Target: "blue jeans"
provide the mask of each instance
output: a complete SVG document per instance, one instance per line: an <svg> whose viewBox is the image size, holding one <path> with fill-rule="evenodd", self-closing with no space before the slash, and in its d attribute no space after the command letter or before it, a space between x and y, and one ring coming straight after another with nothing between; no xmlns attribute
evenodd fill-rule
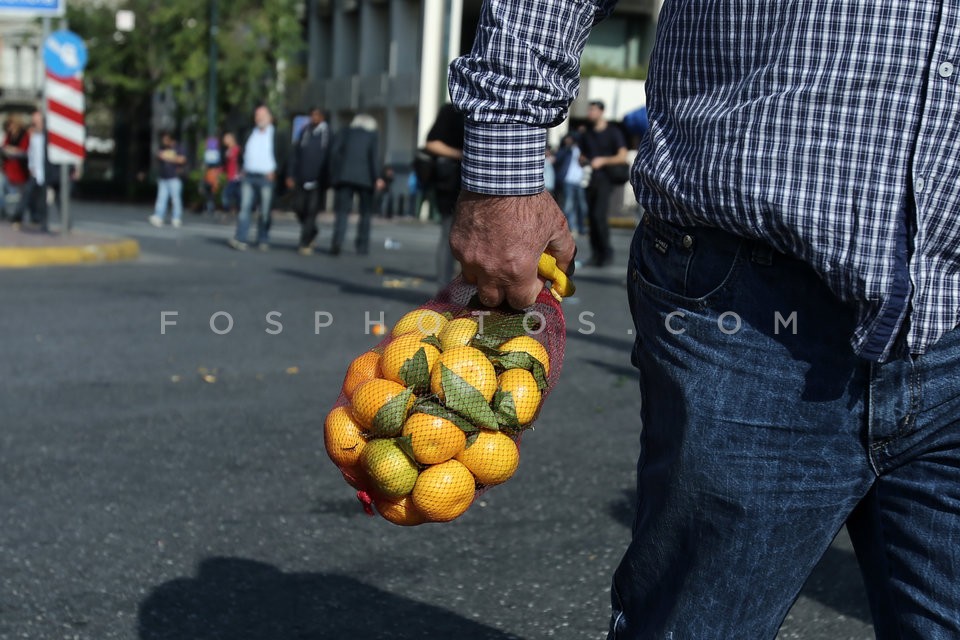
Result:
<svg viewBox="0 0 960 640"><path fill-rule="evenodd" d="M584 221L587 214L587 207L586 190L578 184L564 183L563 188L563 210L568 222L568 226L571 232L585 233L585 228Z"/></svg>
<svg viewBox="0 0 960 640"><path fill-rule="evenodd" d="M172 202L172 220L181 220L183 210L182 201L182 183L180 178L176 177L175 178L163 179L158 179L158 189L155 207L154 216L162 221L165 217L168 201Z"/></svg>
<svg viewBox="0 0 960 640"><path fill-rule="evenodd" d="M247 243L250 221L255 199L258 197L261 211L258 221L257 243L267 243L269 239L269 232L271 220L270 215L274 185L264 174L245 174L241 184L241 203L237 221L236 240Z"/></svg>
<svg viewBox="0 0 960 640"><path fill-rule="evenodd" d="M240 202L241 180L230 180L224 187L222 195L222 204L224 209L228 211L239 210Z"/></svg>
<svg viewBox="0 0 960 640"><path fill-rule="evenodd" d="M842 526L848 527L865 580L878 638L935 640L960 637L960 330L954 329L922 356L903 355L881 366L854 357L847 341L855 325L853 309L837 300L808 265L714 229L674 227L646 218L634 237L629 268L631 309L637 333L632 359L640 371L642 402L641 450L638 465L638 501L631 542L613 578L610 640L773 638L809 574Z"/></svg>

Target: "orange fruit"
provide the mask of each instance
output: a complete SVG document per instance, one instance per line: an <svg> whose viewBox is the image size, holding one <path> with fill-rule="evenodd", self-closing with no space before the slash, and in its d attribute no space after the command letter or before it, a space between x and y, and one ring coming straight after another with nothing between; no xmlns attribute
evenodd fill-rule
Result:
<svg viewBox="0 0 960 640"><path fill-rule="evenodd" d="M482 430L476 440L471 445L455 456L455 459L465 465L476 478L480 484L489 486L501 483L509 479L515 472L519 464L519 450L515 442L508 436L501 432Z"/></svg>
<svg viewBox="0 0 960 640"><path fill-rule="evenodd" d="M394 439L376 439L367 443L360 456L360 462L363 469L367 474L375 491L382 497L398 498L410 493L413 488L418 476L418 469L416 465L403 450Z"/></svg>
<svg viewBox="0 0 960 640"><path fill-rule="evenodd" d="M473 476L465 466L456 460L450 460L428 467L419 476L411 494L413 505L428 521L445 522L455 519L468 509L475 497L475 481Z"/></svg>
<svg viewBox="0 0 960 640"><path fill-rule="evenodd" d="M419 463L428 465L441 463L452 458L465 448L466 434L452 422L441 417L420 413L414 413L407 420L403 427L402 436L411 436L411 443L415 459Z"/></svg>
<svg viewBox="0 0 960 640"><path fill-rule="evenodd" d="M498 382L498 390L511 394L519 423L523 425L529 423L533 418L541 402L541 393L533 376L529 371L522 369L510 369L499 375Z"/></svg>
<svg viewBox="0 0 960 640"><path fill-rule="evenodd" d="M435 311L427 309L416 309L404 315L394 326L392 330L392 335L397 336L413 332L418 332L424 335L435 335L439 333L447 322L447 318L441 314Z"/></svg>
<svg viewBox="0 0 960 640"><path fill-rule="evenodd" d="M495 370L491 362L482 352L475 348L467 346L459 346L444 352L440 356L438 365L433 368L431 375L431 391L439 397L441 401L445 400L442 385L442 365L464 380L467 384L479 391L486 401L490 402L497 388L497 379Z"/></svg>
<svg viewBox="0 0 960 640"><path fill-rule="evenodd" d="M348 367L344 380L342 388L343 392L348 398L352 398L353 393L359 385L370 380L381 377L380 365L381 355L373 351L369 351L356 358Z"/></svg>
<svg viewBox="0 0 960 640"><path fill-rule="evenodd" d="M327 452L332 461L340 468L351 467L357 463L366 443L361 425L356 422L346 406L342 406L333 409L326 418L324 428L324 443Z"/></svg>
<svg viewBox="0 0 960 640"><path fill-rule="evenodd" d="M408 495L397 499L385 498L375 498L373 502L381 516L392 523L403 526L414 526L424 523L426 520L423 514L419 512L413 504L411 497Z"/></svg>
<svg viewBox="0 0 960 640"><path fill-rule="evenodd" d="M507 341L497 348L502 352L522 352L527 353L542 364L546 375L549 375L550 367L549 357L545 348L540 342L529 336L525 335L521 335Z"/></svg>
<svg viewBox="0 0 960 640"><path fill-rule="evenodd" d="M374 379L361 384L355 391L352 401L352 414L361 427L368 431L373 425L373 421L378 412L385 404L398 395L406 391L405 387L395 382L382 379ZM412 393L407 406L408 412L415 400Z"/></svg>
<svg viewBox="0 0 960 640"><path fill-rule="evenodd" d="M440 351L434 346L421 342L424 336L421 332L411 332L394 338L385 349L380 360L380 364L384 378L402 384L406 384L400 374L402 367L422 349L425 353L428 370L432 370L440 355Z"/></svg>
<svg viewBox="0 0 960 640"><path fill-rule="evenodd" d="M477 335L479 327L477 321L472 318L459 318L447 322L437 336L441 343L441 350L446 351L459 346L466 346Z"/></svg>

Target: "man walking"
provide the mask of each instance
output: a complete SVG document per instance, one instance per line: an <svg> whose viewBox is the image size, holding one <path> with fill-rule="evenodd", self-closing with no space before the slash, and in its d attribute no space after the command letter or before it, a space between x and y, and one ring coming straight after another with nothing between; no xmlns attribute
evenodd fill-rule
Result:
<svg viewBox="0 0 960 640"><path fill-rule="evenodd" d="M316 221L317 214L323 205L323 200L326 193L330 135L324 112L318 108L313 108L310 113L310 121L303 129L290 154L288 177L286 182L288 189L297 189L297 215L301 226L301 230L298 253L307 256L313 253L313 243L318 233Z"/></svg>
<svg viewBox="0 0 960 640"><path fill-rule="evenodd" d="M243 177L241 187L241 203L238 217L235 237L227 242L233 248L240 251L248 249L248 233L255 198L259 195L260 213L257 229L257 244L260 250L265 251L269 249L269 238L270 218L277 165L275 151L275 132L271 111L265 106L258 106L254 114L255 127L247 139L243 154Z"/></svg>
<svg viewBox="0 0 960 640"><path fill-rule="evenodd" d="M181 227L183 206L182 201L182 186L181 175L186 162L186 158L181 148L174 139L170 132L162 132L161 143L157 156L159 163L157 184L158 188L154 212L148 219L151 224L156 227L163 227L168 202L171 203L171 225L176 228Z"/></svg>
<svg viewBox="0 0 960 640"><path fill-rule="evenodd" d="M628 268L629 300L637 335L631 358L640 371L638 498L631 542L612 580L610 640L773 638L804 582L841 527L847 526L863 573L878 638L944 639L960 637L960 221L960 129L957 112L960 3L929 0L883 3L867 0L751 3L746 17L741 1L663 1L647 85L649 131L642 141L631 181L646 215L634 236ZM564 269L574 253L563 215L542 188L543 129L561 120L577 89L579 56L592 26L612 11L614 1L485 2L472 54L452 63L450 93L467 118L461 199L450 243L484 304L526 307L542 287L536 276L539 252L549 250Z"/></svg>
<svg viewBox="0 0 960 640"><path fill-rule="evenodd" d="M610 126L605 116L605 106L602 101L596 100L589 103L588 120L591 125L584 134L582 152L582 157L591 168L590 181L587 190L587 205L590 243L592 254L585 264L601 267L612 264L613 252L610 242L610 232L608 219L610 202L614 186L610 173L611 165L625 165L627 157L626 143L619 128Z"/></svg>
<svg viewBox="0 0 960 640"><path fill-rule="evenodd" d="M366 114L357 114L347 129L336 136L331 154L331 177L335 192L335 222L334 235L331 246L331 254L335 256L340 254L346 232L348 217L355 195L357 196L360 218L355 243L357 253L363 255L369 253L374 188L382 182L379 176L379 146L376 119Z"/></svg>

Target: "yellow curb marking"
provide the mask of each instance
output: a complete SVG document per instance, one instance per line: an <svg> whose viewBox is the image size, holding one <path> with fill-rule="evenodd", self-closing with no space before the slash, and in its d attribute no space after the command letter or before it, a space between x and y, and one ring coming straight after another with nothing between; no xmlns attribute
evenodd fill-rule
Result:
<svg viewBox="0 0 960 640"><path fill-rule="evenodd" d="M30 247L0 248L0 268L18 268L88 263L107 262L136 259L139 255L139 245L135 240L126 239L118 241L99 244L53 247Z"/></svg>

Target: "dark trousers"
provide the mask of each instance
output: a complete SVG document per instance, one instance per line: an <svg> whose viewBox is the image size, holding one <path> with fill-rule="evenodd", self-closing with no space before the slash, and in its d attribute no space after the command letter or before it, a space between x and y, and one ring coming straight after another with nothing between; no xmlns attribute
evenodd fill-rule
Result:
<svg viewBox="0 0 960 640"><path fill-rule="evenodd" d="M309 247L316 238L318 234L318 230L316 222L316 217L323 203L323 195L326 191L316 188L308 190L299 186L297 216L301 226L301 230L299 247Z"/></svg>
<svg viewBox="0 0 960 640"><path fill-rule="evenodd" d="M42 229L47 229L48 225L48 213L46 187L38 184L33 177L25 184L21 193L21 197L12 219L13 222L22 222L25 212L29 211L30 219L33 222L39 224Z"/></svg>
<svg viewBox="0 0 960 640"><path fill-rule="evenodd" d="M436 264L438 283L441 288L450 282L455 274L457 264L450 247L449 239L455 212L456 203L460 191L447 191L437 190L434 195L440 215L441 229L441 234L437 250Z"/></svg>
<svg viewBox="0 0 960 640"><path fill-rule="evenodd" d="M369 187L363 187L352 185L338 185L335 191L335 222L332 246L335 252L341 248L346 232L348 217L355 194L358 198L358 208L360 219L355 242L356 250L360 253L368 253L371 225L371 218L373 211L373 189Z"/></svg>
<svg viewBox="0 0 960 640"><path fill-rule="evenodd" d="M610 234L608 218L608 213L613 185L602 170L593 172L590 185L587 190L587 198L589 229L589 236L592 253L591 260L595 263L601 265L610 263L613 258L613 252L610 241Z"/></svg>

